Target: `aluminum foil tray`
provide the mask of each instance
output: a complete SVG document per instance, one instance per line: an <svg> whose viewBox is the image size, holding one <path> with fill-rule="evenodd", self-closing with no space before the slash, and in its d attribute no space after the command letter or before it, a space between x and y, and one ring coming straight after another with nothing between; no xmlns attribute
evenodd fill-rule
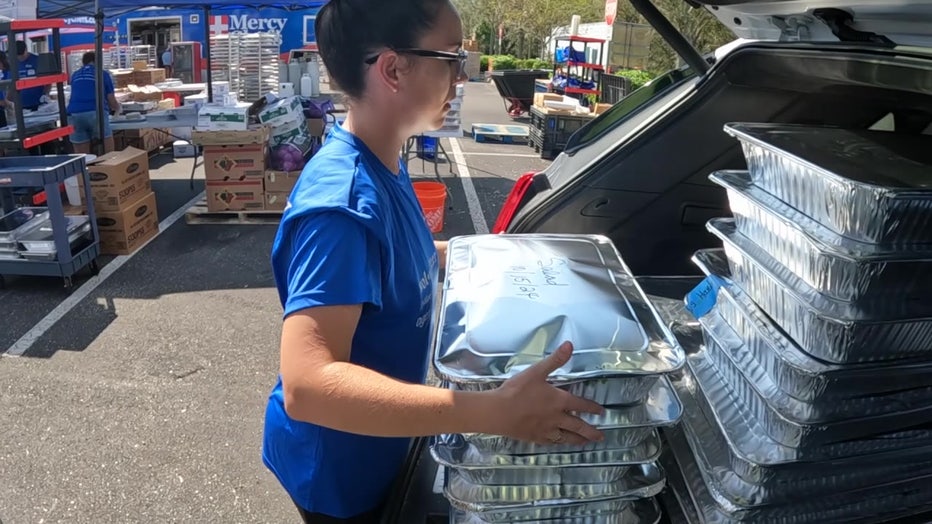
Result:
<svg viewBox="0 0 932 524"><path fill-rule="evenodd" d="M882 483L932 475L932 448L928 447L911 450L898 454L879 454L875 457L852 460L840 460L814 463L798 462L772 468L756 465L741 464L742 460L732 454L726 438L701 412L689 414L679 427L684 432L692 453L719 487L723 495L734 504L748 506L781 503L867 487ZM742 476L749 469L756 473L756 478L749 479ZM738 470L731 467L738 462Z"/></svg>
<svg viewBox="0 0 932 524"><path fill-rule="evenodd" d="M660 507L654 499L629 500L625 499L616 499L609 501L594 503L571 504L559 507L557 511L552 508L544 509L545 514L553 516L541 518L541 512L537 509L496 512L492 511L480 514L455 510L451 511L450 524L487 524L510 523L539 524L658 524L661 517Z"/></svg>
<svg viewBox="0 0 932 524"><path fill-rule="evenodd" d="M924 136L907 136L887 132L787 125L737 123L725 125L725 132L740 140L753 183L840 235L867 243L909 242L932 243L932 183L929 178L932 162L928 153L932 148L932 139Z"/></svg>
<svg viewBox="0 0 932 524"><path fill-rule="evenodd" d="M912 428L921 428L932 422L932 403L923 403L908 409L871 415L861 414L829 418L825 410L785 395L760 368L750 366L745 368L740 365L742 354L746 352L741 341L733 333L726 330L716 330L720 332L705 331L706 353L722 377L755 415L769 434L777 441L792 447L813 446L839 442ZM869 397L861 404L865 410L871 409Z"/></svg>
<svg viewBox="0 0 932 524"><path fill-rule="evenodd" d="M858 409L862 399L868 398L881 411L893 406L907 406L922 399L932 402L932 362L924 361L906 364L857 364L844 366L826 363L810 356L799 348L738 286L730 282L730 271L721 251L705 251L692 259L705 273L723 277L726 282L719 289L714 309L717 315L711 315L707 322L723 322L732 328L745 344L749 364L761 368L777 386L789 396L832 410Z"/></svg>
<svg viewBox="0 0 932 524"><path fill-rule="evenodd" d="M602 415L580 414L581 418L604 432L604 441L588 444L584 447L563 444L557 445L539 445L499 436L484 434L465 434L464 438L480 450L487 453L516 455L584 451L594 451L608 449L624 449L633 447L656 434L656 428L676 424L682 415L682 406L668 379L664 378L657 382L644 402L634 405L609 407L605 409Z"/></svg>
<svg viewBox="0 0 932 524"><path fill-rule="evenodd" d="M685 357L676 340L662 321L611 243L605 236L543 235L485 235L456 237L450 241L438 332L434 352L434 365L441 378L469 391L494 388L543 358L567 340L577 348L568 364L550 375L551 382L605 405L631 404L641 401L661 375L681 369Z"/></svg>
<svg viewBox="0 0 932 524"><path fill-rule="evenodd" d="M592 484L616 482L624 476L631 466L655 462L659 456L661 448L659 438L647 439L632 448L582 452L553 453L533 455L505 455L484 453L469 443L460 435L446 435L438 438L431 448L431 456L441 465L454 469L468 481L475 484L494 485L577 484Z"/></svg>
<svg viewBox="0 0 932 524"><path fill-rule="evenodd" d="M741 458L747 469L741 464L733 465L733 469L741 471L744 478L754 478L756 466L774 467L800 462L816 462L835 461L844 459L861 460L879 453L907 452L916 448L932 446L932 430L920 429L891 432L849 441L808 447L791 447L774 440L765 429L763 424L742 401L740 395L720 376L703 351L699 351L689 356L688 367L693 380L680 380L677 384L680 396L690 395L690 403L699 408L710 421L714 421L729 442L732 454Z"/></svg>
<svg viewBox="0 0 932 524"><path fill-rule="evenodd" d="M662 470L656 464L644 464L630 469L622 479L610 483L590 484L537 485L515 486L490 486L471 483L456 470L447 470L444 494L454 508L472 513L486 513L492 510L503 511L526 510L586 502L599 502L614 499L637 499L653 497L664 488L664 478Z"/></svg>
<svg viewBox="0 0 932 524"><path fill-rule="evenodd" d="M705 465L699 462L686 443L682 430L677 428L666 433L668 448L672 451L690 497L698 511L704 524L726 524L747 522L757 524L823 524L829 522L857 523L862 524L884 522L894 518L918 514L932 507L932 476L892 483L879 484L868 488L826 496L801 498L787 504L776 504L750 507L733 503L723 496L720 487L710 475Z"/></svg>
<svg viewBox="0 0 932 524"><path fill-rule="evenodd" d="M925 357L932 353L932 302L877 306L858 305L834 300L820 294L776 261L765 251L736 231L732 219L714 219L708 223L708 229L722 240L733 279L762 310L769 316L807 353L817 358L831 363L844 364L863 362L876 362Z"/></svg>
<svg viewBox="0 0 932 524"><path fill-rule="evenodd" d="M927 290L932 289L932 244L914 247L868 244L845 238L833 232L750 183L750 179L746 172L728 171L709 175L712 181L726 188L738 231L769 253L778 261L818 291L828 296L846 301L887 299L895 304L908 300L922 301Z"/></svg>
<svg viewBox="0 0 932 524"><path fill-rule="evenodd" d="M48 220L49 216L47 208L33 207L25 207L16 209L0 217L0 242L8 244L17 242L20 237L25 234L40 226L42 222Z"/></svg>
<svg viewBox="0 0 932 524"><path fill-rule="evenodd" d="M55 256L57 252L52 225L50 221L46 221L20 238L19 243L22 247L21 254L38 256L45 255ZM88 216L67 216L66 219L69 244L73 244L92 230Z"/></svg>

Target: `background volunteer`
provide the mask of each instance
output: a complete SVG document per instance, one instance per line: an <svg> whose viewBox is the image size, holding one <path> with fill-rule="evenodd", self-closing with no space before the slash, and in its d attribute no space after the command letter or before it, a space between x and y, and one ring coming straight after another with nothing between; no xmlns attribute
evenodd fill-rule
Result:
<svg viewBox="0 0 932 524"><path fill-rule="evenodd" d="M18 70L20 79L38 76L38 56L28 51L25 41L16 41L16 50L18 62ZM19 91L20 100L23 110L34 111L41 105L49 101L47 96L52 86L50 85L29 88Z"/></svg>
<svg viewBox="0 0 932 524"><path fill-rule="evenodd" d="M171 78L172 76L173 56L171 50L170 44L165 49L161 56L162 63L166 73L166 78Z"/></svg>
<svg viewBox="0 0 932 524"><path fill-rule="evenodd" d="M97 88L96 79L96 56L94 52L87 52L82 57L83 67L74 72L71 78L71 94L67 109L69 116L69 122L75 127L70 139L76 153L91 153L91 142L92 138L99 140L100 136L96 99ZM109 72L103 71L104 92L109 110L114 114L119 114L121 107L115 97L115 91L112 77ZM104 152L114 151L114 144L109 114L104 114Z"/></svg>

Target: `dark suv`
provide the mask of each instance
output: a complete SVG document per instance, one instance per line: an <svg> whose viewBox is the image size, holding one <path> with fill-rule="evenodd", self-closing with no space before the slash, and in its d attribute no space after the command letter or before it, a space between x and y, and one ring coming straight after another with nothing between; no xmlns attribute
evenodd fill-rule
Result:
<svg viewBox="0 0 932 524"><path fill-rule="evenodd" d="M624 99L572 136L565 150L545 172L522 175L507 198L494 232L603 234L611 238L657 310L681 338L684 346L695 350L703 345L697 336L696 318L686 316L683 297L702 279L691 259L697 250L721 247L722 241L706 232L710 219L731 215L725 191L707 178L715 171L747 168L740 142L723 131L726 124L737 122L798 124L892 131L900 136L930 134L932 119L932 0L682 0L709 10L742 40L709 57L700 56L648 0L630 0L688 65L664 75ZM427 439L418 439L384 523L446 523L448 507L440 493L441 477L427 452ZM696 508L670 499L670 492L682 492L676 465L665 465L671 490L664 491L664 522L704 522L697 514L680 515ZM928 513L895 522L915 524L932 521ZM890 521L864 513L857 522Z"/></svg>
<svg viewBox="0 0 932 524"><path fill-rule="evenodd" d="M900 133L921 133L929 129L932 113L932 2L888 0L841 1L831 0L683 0L706 7L741 38L753 40L729 51L718 60L702 57L647 0L631 0L689 66L662 76L624 99L574 135L564 151L545 172L522 176L507 200L494 229L501 233L599 233L611 237L635 275L695 274L697 270L689 259L696 250L720 245L704 228L710 218L729 215L725 192L706 178L712 171L746 168L739 142L722 131L728 122L764 122L830 125L865 129L880 125Z"/></svg>

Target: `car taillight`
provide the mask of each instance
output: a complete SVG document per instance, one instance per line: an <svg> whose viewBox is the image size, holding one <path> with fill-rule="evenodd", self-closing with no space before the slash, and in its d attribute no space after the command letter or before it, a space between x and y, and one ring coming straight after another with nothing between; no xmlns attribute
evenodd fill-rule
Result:
<svg viewBox="0 0 932 524"><path fill-rule="evenodd" d="M532 185L536 172L528 172L519 177L505 201L497 218L492 232L496 234L503 233L511 222L518 210L528 190Z"/></svg>

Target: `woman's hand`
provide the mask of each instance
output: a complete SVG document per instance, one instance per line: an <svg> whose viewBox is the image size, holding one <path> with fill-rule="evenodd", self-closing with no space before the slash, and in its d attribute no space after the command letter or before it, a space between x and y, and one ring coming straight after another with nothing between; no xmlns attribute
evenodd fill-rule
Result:
<svg viewBox="0 0 932 524"><path fill-rule="evenodd" d="M565 342L552 354L506 382L491 393L498 396L498 409L496 425L502 428L496 434L542 445L564 444L579 445L603 440L603 433L585 422L573 413L585 413L600 414L605 410L597 403L580 398L547 383L548 375L562 366L571 358L573 347L569 342Z"/></svg>

